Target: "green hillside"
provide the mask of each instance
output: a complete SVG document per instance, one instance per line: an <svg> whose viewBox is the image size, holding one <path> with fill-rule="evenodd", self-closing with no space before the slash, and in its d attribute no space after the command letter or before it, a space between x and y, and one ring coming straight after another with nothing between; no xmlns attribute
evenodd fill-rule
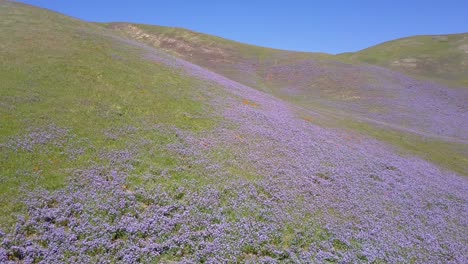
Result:
<svg viewBox="0 0 468 264"><path fill-rule="evenodd" d="M125 23L111 23L103 25L118 32L127 37L132 38L175 55L189 61L247 85L267 91L272 91L265 83L266 68L270 66L305 59L311 59L330 58L333 56L322 53L311 53L287 51L256 46L245 44L222 38L192 31L180 28L176 28L148 25Z"/></svg>
<svg viewBox="0 0 468 264"><path fill-rule="evenodd" d="M265 67L304 60L317 59L323 59L341 61L347 63L356 63L361 62L384 67L405 73L409 73L419 78L436 81L453 86L467 86L468 60L468 34L459 34L410 37L391 41L374 46L355 53L347 53L336 55L278 50L244 44L221 38L180 28L176 28L128 23L111 23L105 25L126 35L162 49L223 74L237 80L241 80L248 85L266 88L264 83L265 75Z"/></svg>
<svg viewBox="0 0 468 264"><path fill-rule="evenodd" d="M244 44L183 29L125 23L91 23L25 4L0 0L0 264L35 263L356 263L464 263L468 241L468 130L466 104L468 89L456 89L433 82L419 80L392 70L362 62L350 55L337 56L271 49Z"/></svg>
<svg viewBox="0 0 468 264"><path fill-rule="evenodd" d="M287 51L248 45L184 29L167 27L126 23L110 23L103 26L113 30L121 35L160 49L238 82L268 93L311 111L327 116L327 121L323 125L343 127L383 140L399 147L405 152L409 151L437 163L463 173L466 169L466 149L457 145L466 143L465 126L458 125L466 116L463 111L464 98L468 96L466 90L424 83L383 68L375 67L371 64L381 64L391 56L380 56L380 61L375 60L364 63L358 60L360 53L334 56L325 54ZM449 42L431 39L440 54L451 54L452 50L448 48L449 43L454 43L462 38L459 36L449 36ZM395 43L395 55L402 56L406 54L424 54L424 49L410 49L399 44L398 39ZM463 66L451 64L457 70L443 69L464 79ZM426 106L413 103L420 98L427 98L434 102ZM440 65L430 60L429 64L442 69ZM442 118L448 115L454 115L453 119ZM450 92L450 96L443 95ZM375 46L378 51L380 46Z"/></svg>
<svg viewBox="0 0 468 264"><path fill-rule="evenodd" d="M136 139L145 138L150 141L172 141L172 137L160 137L149 129L159 123L194 131L203 131L213 126L215 120L208 115L210 109L197 99L201 95L192 87L197 86L197 81L164 66L142 59L143 51L116 38L100 27L44 10L9 2L0 2L0 15L1 19L0 36L9 36L1 39L0 48L1 85L0 94L0 142L6 144L10 141L23 140L27 146L20 147L16 150L1 144L0 173L1 177L0 194L0 223L10 222L15 216L11 214L18 209L17 197L24 192L23 188L55 188L63 186L70 171L101 162L99 156L102 151L118 150L133 144ZM135 131L129 134L121 132L118 140L109 139L104 132L117 133L128 128ZM161 153L154 161L171 164L175 161L167 154ZM65 145L56 146L48 143L56 138L63 140ZM70 158L67 148L77 152L78 158ZM35 140L31 135L42 137Z"/></svg>
<svg viewBox="0 0 468 264"><path fill-rule="evenodd" d="M399 71L405 73L409 73L421 78L438 81L444 83L454 86L468 86L468 33L463 34L440 35L428 36L419 36L409 37L391 41L356 52L339 55L338 57L349 59L352 61L358 61L378 65Z"/></svg>

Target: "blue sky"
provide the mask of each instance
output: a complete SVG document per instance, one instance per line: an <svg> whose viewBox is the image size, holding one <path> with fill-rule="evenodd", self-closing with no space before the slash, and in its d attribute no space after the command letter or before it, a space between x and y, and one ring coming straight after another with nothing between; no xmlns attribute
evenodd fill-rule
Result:
<svg viewBox="0 0 468 264"><path fill-rule="evenodd" d="M248 0L218 1L146 0L120 1L98 0L63 1L58 0L27 0L22 2L43 7L88 21L109 22L113 21L142 23L169 26L177 26L242 42L281 49L338 53L359 50L386 41L407 36L425 34L440 34L468 32L468 0L446 0L442 1L430 0L396 0L392 1L380 0L330 0L326 1L302 0L287 0L283 1L267 0Z"/></svg>

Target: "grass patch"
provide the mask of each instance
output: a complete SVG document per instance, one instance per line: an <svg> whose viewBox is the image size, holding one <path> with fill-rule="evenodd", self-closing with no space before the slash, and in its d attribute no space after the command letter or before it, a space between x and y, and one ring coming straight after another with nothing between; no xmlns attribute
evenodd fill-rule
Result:
<svg viewBox="0 0 468 264"><path fill-rule="evenodd" d="M347 120L348 121L342 121L342 125L347 128L349 128L395 146L400 150L402 154L409 154L418 156L428 161L436 164L465 176L468 176L468 148L466 145L451 143L429 139L425 139L419 136L388 129L382 129L366 123Z"/></svg>
<svg viewBox="0 0 468 264"><path fill-rule="evenodd" d="M417 77L441 82L447 85L456 86L466 86L466 72L467 68L463 61L467 60L468 56L460 47L467 44L466 34L451 34L453 35L435 36L415 36L391 41L375 46L371 47L355 53L349 53L338 55L338 58L348 61L354 62L358 61L382 66L394 69L402 72L406 74L411 74Z"/></svg>
<svg viewBox="0 0 468 264"><path fill-rule="evenodd" d="M171 142L174 138L155 135L150 128L159 125L173 127L198 133L212 129L217 123L211 116L212 109L196 98L201 98L201 82L186 76L181 72L146 60L141 50L123 42L101 27L50 12L15 3L0 2L0 14L2 21L0 34L9 37L2 40L0 48L0 78L2 85L0 92L0 119L6 121L0 123L0 144L8 145L14 138L24 136L32 129L53 125L69 130L70 135L63 147L59 148L46 144L33 151L14 151L5 146L1 148L0 189L0 225L10 222L14 213L22 210L21 199L24 195L24 190L39 188L55 189L63 187L72 170L100 163L99 152L126 149L146 137L161 144ZM122 129L129 126L135 127L138 132L124 134L121 138L111 139L105 135L105 131ZM171 167L174 161L165 152L150 161L161 167ZM67 154L68 149L81 147L87 150L72 159ZM136 172L142 172L145 162L136 165Z"/></svg>

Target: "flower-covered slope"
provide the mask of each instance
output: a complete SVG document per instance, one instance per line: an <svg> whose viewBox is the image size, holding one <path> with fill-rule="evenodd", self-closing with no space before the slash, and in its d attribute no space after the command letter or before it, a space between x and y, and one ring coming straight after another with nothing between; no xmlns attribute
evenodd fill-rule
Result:
<svg viewBox="0 0 468 264"><path fill-rule="evenodd" d="M466 145L467 141L468 128L465 121L468 117L467 101L468 97L468 90L462 87L454 88L424 79L419 79L378 66L363 63L354 56L343 55L335 56L324 54L278 50L248 45L183 29L124 23L110 23L103 25L121 35L164 51L248 86L268 93L299 106L331 117L335 121L326 125L342 127L368 135L396 146L401 149L461 173L466 171L465 161L466 149L459 149L458 144ZM447 60L455 56L449 56L444 61L451 63L454 72L464 72L463 63L458 66L458 59ZM436 45L439 53L452 53L452 45ZM398 40L389 52L395 56L398 55ZM406 50L403 42L400 56L410 53L413 49ZM424 52L428 49L413 52L415 56ZM433 65L441 64L434 60ZM436 71L431 76L437 76Z"/></svg>
<svg viewBox="0 0 468 264"><path fill-rule="evenodd" d="M335 116L303 108L237 82L134 40L125 38L103 28L46 11L10 2L0 2L1 34L11 36L1 42L1 102L0 151L0 202L0 263L282 263L463 263L467 261L468 215L468 183L466 178L416 157L401 153L391 146L355 132L327 126Z"/></svg>

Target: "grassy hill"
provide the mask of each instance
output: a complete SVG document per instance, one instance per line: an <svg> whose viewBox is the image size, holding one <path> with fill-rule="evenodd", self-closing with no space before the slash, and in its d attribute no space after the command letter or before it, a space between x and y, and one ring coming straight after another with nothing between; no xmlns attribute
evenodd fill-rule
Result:
<svg viewBox="0 0 468 264"><path fill-rule="evenodd" d="M241 83L290 101L312 110L323 108L336 112L337 110L381 123L389 123L393 125L428 134L446 136L466 139L463 130L455 131L440 131L440 127L454 127L449 124L435 123L434 115L456 115L459 121L464 118L464 101L468 96L465 89L458 91L444 86L417 80L385 69L364 64L358 64L347 62L340 57L316 53L307 53L277 50L247 45L212 36L177 28L121 23L111 23L106 26L130 38L163 50ZM415 109L419 107L413 103L419 97L425 97L434 102L431 110L427 104L423 109ZM417 56L425 51L412 52L401 45L394 44L404 50L399 53L402 57L409 53ZM461 76L465 68L454 63L455 72L447 68L445 70ZM440 53L451 53L451 49L439 47ZM434 62L429 65L442 65Z"/></svg>
<svg viewBox="0 0 468 264"><path fill-rule="evenodd" d="M104 25L128 36L145 42L196 63L207 67L234 79L241 79L251 75L251 79L243 80L250 85L262 87L265 76L262 71L271 64L275 65L294 62L298 60L320 59L335 60L347 63L355 63L362 62L387 68L415 76L421 79L436 81L453 86L467 86L466 72L468 72L468 34L421 36L410 37L394 40L371 47L358 52L340 54L335 56L323 53L298 52L273 49L249 45L184 29L149 25L125 23L109 23Z"/></svg>
<svg viewBox="0 0 468 264"><path fill-rule="evenodd" d="M264 89L268 89L264 83L263 69L271 64L276 64L290 61L294 61L301 58L328 58L332 56L321 53L310 53L287 51L249 45L217 37L180 28L176 28L128 23L109 23L103 25L133 39L140 41L202 66L237 81L241 81L244 84Z"/></svg>
<svg viewBox="0 0 468 264"><path fill-rule="evenodd" d="M104 132L112 133L121 128L135 130L130 137L155 137L155 135L145 135L141 128L149 124L165 124L189 130L202 131L211 127L216 120L201 116L210 109L194 99L198 92L191 88L197 84L196 80L181 75L169 68L140 59L141 50L110 35L100 27L43 10L9 2L2 2L1 14L2 20L1 35L10 37L1 39L2 56L0 77L2 81L1 98L1 112L0 139L3 143L1 155L2 184L0 188L2 222L12 218L11 212L18 204L11 205L21 192L20 186L57 188L64 185L66 171L97 162L101 152L121 149L130 143L131 139L112 140ZM49 144L59 138L60 144ZM69 159L76 154L80 157Z"/></svg>
<svg viewBox="0 0 468 264"><path fill-rule="evenodd" d="M468 33L463 34L440 35L426 36L419 36L409 37L391 41L356 52L339 55L339 57L362 62L378 65L402 72L402 73L411 74L420 78L437 81L453 86L468 86Z"/></svg>
<svg viewBox="0 0 468 264"><path fill-rule="evenodd" d="M90 23L31 6L8 1L0 1L0 36L0 62L0 249L0 263L164 263L179 262L202 263L296 263L357 262L380 263L415 262L419 263L464 262L468 235L468 184L466 176L466 147L463 143L463 91L417 80L379 67L344 63L329 55L275 50L241 44L184 30L119 23L103 25Z"/></svg>
<svg viewBox="0 0 468 264"><path fill-rule="evenodd" d="M466 172L466 148L458 148L458 144L466 144L466 132L468 128L464 121L467 117L466 101L468 97L468 89L454 89L440 84L422 81L380 67L354 62L341 56L333 56L325 54L284 51L248 45L184 29L124 23L111 23L103 25L122 35L165 51L243 84L268 93L311 111L329 117L325 125L350 129L376 138L397 146L405 152L410 152L462 173ZM459 66L458 71L464 70Z"/></svg>

